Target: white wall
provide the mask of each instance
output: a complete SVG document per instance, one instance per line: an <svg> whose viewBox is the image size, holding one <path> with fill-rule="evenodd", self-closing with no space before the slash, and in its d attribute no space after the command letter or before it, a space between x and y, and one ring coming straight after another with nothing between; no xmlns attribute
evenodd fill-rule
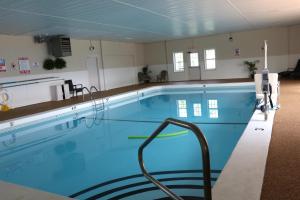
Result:
<svg viewBox="0 0 300 200"><path fill-rule="evenodd" d="M209 36L159 42L145 44L145 64L150 64L150 69L154 72L153 77L163 69L168 69L170 81L192 80L196 79L201 71L201 80L218 79L243 78L249 77L246 66L242 63L246 60L255 60L259 58L260 62L258 65L259 71L262 67L263 63L263 52L262 48L264 40L268 40L269 59L269 67L272 72L278 72L286 70L289 67L295 67L297 60L300 59L300 25L296 26L270 28L266 29L249 31L232 33L233 40L232 42L228 40L230 34L224 34ZM216 50L216 70L205 70L204 65L204 49L215 48ZM174 72L173 67L173 58L172 53L178 51L183 51L185 60L185 72ZM187 52L192 50L200 52L200 71L196 68L188 68L188 54ZM233 51L238 47L240 50L240 56L235 56Z"/></svg>
<svg viewBox="0 0 300 200"><path fill-rule="evenodd" d="M110 89L124 86L136 84L138 83L137 76L138 71L143 67L144 61L144 49L143 44L125 43L123 42L101 41L103 60L105 81L105 85L106 89Z"/></svg>
<svg viewBox="0 0 300 200"><path fill-rule="evenodd" d="M42 68L43 60L48 57L46 44L38 44L34 43L32 37L24 36L12 36L0 35L0 57L5 58L8 68L8 72L0 72L0 82L13 81L52 76L59 77L66 79L71 79L76 83L82 83L86 86L89 86L89 76L86 65L88 56L97 57L101 89L103 90L135 84L137 83L137 73L144 65L148 64L152 73L153 80L161 70L168 70L170 81L192 80L196 80L200 78L201 73L201 80L216 79L243 78L248 77L248 73L247 68L242 64L246 60L262 60L258 65L261 69L263 62L263 52L261 48L265 39L268 39L269 49L269 67L272 72L279 72L284 70L289 67L294 67L297 61L300 57L300 26L280 27L249 31L232 33L233 41L228 40L229 34L225 34L176 40L156 42L143 44L109 41L92 40L91 42L95 49L94 51L89 51L90 41L72 39L71 42L73 55L64 59L67 61L67 68L60 70L55 70L47 71ZM50 84L35 88L35 90L20 88L12 92L14 96L15 105L18 106L50 100L48 94L38 93L45 88L49 88ZM17 64L17 59L22 56L29 57L30 63L39 62L41 67L32 69L32 73L28 75L19 74L18 69L12 70L10 66L13 63ZM217 63L217 70L208 71L204 69L203 53L206 48L216 48ZM183 51L185 54L185 65L186 69L184 72L174 73L172 53L176 51ZM188 68L188 56L187 52L191 50L200 52L200 68ZM240 56L234 56L234 48L240 48Z"/></svg>
<svg viewBox="0 0 300 200"><path fill-rule="evenodd" d="M137 83L137 73L143 65L144 61L144 53L143 44L94 40L90 43L96 48L92 51L89 51L90 41L86 40L81 40L71 39L72 52L72 56L64 57L67 63L67 68L59 70L57 69L48 71L43 69L42 65L44 60L49 57L47 51L46 43L40 44L34 43L32 37L24 36L12 36L0 35L0 56L6 59L7 72L0 72L0 84L6 82L25 80L48 77L59 77L65 79L72 79L75 84L82 83L85 87L90 87L87 65L87 61L88 57L97 57L98 63L101 89L103 90L135 84ZM6 89L9 91L11 98L10 106L14 107L18 107L51 100L50 86L58 82L51 82L47 83L22 86ZM11 66L11 62L17 64L18 57L28 57L31 65L36 61L41 65L37 68L31 67L31 74L25 75L19 73L18 65L14 70Z"/></svg>

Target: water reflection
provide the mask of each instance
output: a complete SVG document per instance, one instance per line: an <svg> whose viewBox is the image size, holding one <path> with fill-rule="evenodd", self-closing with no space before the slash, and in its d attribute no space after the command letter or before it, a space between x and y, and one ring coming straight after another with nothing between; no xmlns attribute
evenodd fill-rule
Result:
<svg viewBox="0 0 300 200"><path fill-rule="evenodd" d="M56 179L62 179L82 173L85 169L86 167L84 154L77 152L77 146L76 142L72 141L65 141L67 142L61 144L57 144L54 148L54 153L59 156L56 158L60 158L61 168L56 171L53 174Z"/></svg>
<svg viewBox="0 0 300 200"><path fill-rule="evenodd" d="M218 100L214 99L209 99L208 101L209 117L211 118L215 118L215 119L219 117L218 112L219 114L218 109Z"/></svg>
<svg viewBox="0 0 300 200"><path fill-rule="evenodd" d="M60 131L68 130L77 128L81 123L82 122L82 118L78 118L80 119L73 119L73 120L58 124L55 126L55 130Z"/></svg>
<svg viewBox="0 0 300 200"><path fill-rule="evenodd" d="M17 134L13 133L11 134L6 137L8 138L3 141L2 142L3 146L8 147L9 147L15 144L16 142L16 135Z"/></svg>
<svg viewBox="0 0 300 200"><path fill-rule="evenodd" d="M177 100L177 112L179 117L187 118L185 117L189 116L187 114L187 105L186 100Z"/></svg>
<svg viewBox="0 0 300 200"><path fill-rule="evenodd" d="M203 116L202 109L202 105L207 105L204 109L204 117L206 117L205 115L209 115L207 116L212 119L216 119L219 118L219 113L218 100L216 99L209 99L208 98L207 103L203 104L201 101L202 98L201 97L199 102L196 102L190 99L180 99L176 100L177 108L177 116L183 118L187 118L189 113L191 112L194 117L201 117ZM188 105L187 102L190 102L191 105Z"/></svg>
<svg viewBox="0 0 300 200"><path fill-rule="evenodd" d="M194 115L195 117L199 117L202 116L202 112L201 105L200 103L194 103L193 105L193 109Z"/></svg>

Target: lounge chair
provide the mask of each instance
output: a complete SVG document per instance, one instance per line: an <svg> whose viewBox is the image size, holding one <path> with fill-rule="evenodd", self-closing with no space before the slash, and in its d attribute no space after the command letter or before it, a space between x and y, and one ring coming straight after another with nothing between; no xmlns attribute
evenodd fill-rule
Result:
<svg viewBox="0 0 300 200"><path fill-rule="evenodd" d="M160 82L167 82L168 80L168 71L164 70L162 70L158 76L157 74L157 81Z"/></svg>
<svg viewBox="0 0 300 200"><path fill-rule="evenodd" d="M139 83L149 83L151 79L152 78L148 75L142 72L138 72L138 79Z"/></svg>
<svg viewBox="0 0 300 200"><path fill-rule="evenodd" d="M300 78L300 59L299 59L295 68L288 68L287 71L280 72L279 74L280 78Z"/></svg>

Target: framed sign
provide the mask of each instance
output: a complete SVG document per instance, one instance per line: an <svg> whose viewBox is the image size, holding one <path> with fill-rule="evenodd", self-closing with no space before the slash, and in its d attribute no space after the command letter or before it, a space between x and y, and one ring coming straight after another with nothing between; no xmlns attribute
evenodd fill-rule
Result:
<svg viewBox="0 0 300 200"><path fill-rule="evenodd" d="M240 48L236 48L234 51L235 56L240 56Z"/></svg>
<svg viewBox="0 0 300 200"><path fill-rule="evenodd" d="M21 74L30 74L30 66L29 59L26 57L20 57L18 58L19 70Z"/></svg>
<svg viewBox="0 0 300 200"><path fill-rule="evenodd" d="M6 68L5 59L4 58L0 58L0 72L6 72Z"/></svg>

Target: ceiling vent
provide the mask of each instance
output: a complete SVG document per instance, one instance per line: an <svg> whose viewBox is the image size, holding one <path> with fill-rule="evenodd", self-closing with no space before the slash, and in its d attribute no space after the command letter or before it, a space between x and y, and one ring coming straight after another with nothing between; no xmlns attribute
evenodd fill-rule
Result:
<svg viewBox="0 0 300 200"><path fill-rule="evenodd" d="M47 42L48 50L49 54L54 56L57 57L63 57L70 56L72 55L70 38L65 36L60 35L58 36L52 36L48 38Z"/></svg>

